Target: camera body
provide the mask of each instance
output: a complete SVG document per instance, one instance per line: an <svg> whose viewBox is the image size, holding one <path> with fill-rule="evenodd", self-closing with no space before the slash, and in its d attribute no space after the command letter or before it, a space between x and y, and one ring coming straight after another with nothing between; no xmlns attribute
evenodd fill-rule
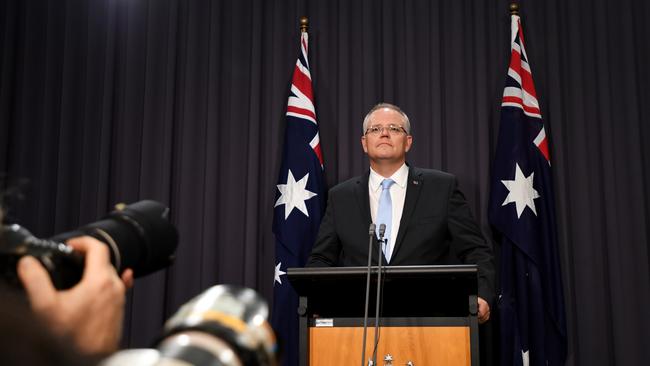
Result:
<svg viewBox="0 0 650 366"><path fill-rule="evenodd" d="M175 227L169 221L169 209L157 201L143 200L129 205L118 204L115 210L102 219L70 232L59 234L50 239L41 239L34 236L27 230L16 224L0 226L0 282L4 282L10 286L20 288L20 283L16 271L16 264L23 255L30 255L39 260L48 271L56 289L67 289L78 283L83 274L84 258L64 243L67 239L87 235L98 239L110 248L111 262L119 273L128 268L132 269L135 277L140 277L166 267L173 262L178 240L178 234Z"/></svg>
<svg viewBox="0 0 650 366"><path fill-rule="evenodd" d="M38 259L49 273L55 288L64 289L71 287L80 280L83 272L83 258L67 245L56 241L36 238L24 228L16 224L0 226L0 280L12 287L17 288L21 287L16 271L17 263L22 256L29 255Z"/></svg>

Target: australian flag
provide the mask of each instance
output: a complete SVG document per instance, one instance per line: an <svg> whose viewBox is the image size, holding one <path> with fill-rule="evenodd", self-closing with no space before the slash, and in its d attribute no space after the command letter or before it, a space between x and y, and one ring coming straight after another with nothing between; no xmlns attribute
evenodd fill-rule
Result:
<svg viewBox="0 0 650 366"><path fill-rule="evenodd" d="M300 53L294 69L286 116L286 124L282 162L277 185L273 229L276 239L276 248L272 324L280 340L283 365L298 365L298 298L286 277L286 269L292 267L304 267L317 234L326 201L324 194L326 190L323 177L323 159L320 146L319 132L314 105L311 78L308 60L308 32L302 32Z"/></svg>
<svg viewBox="0 0 650 366"><path fill-rule="evenodd" d="M496 155L493 167L489 211L489 220L501 242L501 290L499 298L502 365L563 365L566 357L566 321L558 252L556 224L548 140L537 98L530 67L524 45L524 39L519 16L512 14L511 29L511 57L505 89L503 94L500 127Z"/></svg>

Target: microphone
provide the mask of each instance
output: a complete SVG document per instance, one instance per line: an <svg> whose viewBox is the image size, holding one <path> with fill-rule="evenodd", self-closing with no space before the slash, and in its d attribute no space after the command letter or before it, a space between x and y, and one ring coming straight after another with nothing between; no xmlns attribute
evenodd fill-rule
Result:
<svg viewBox="0 0 650 366"><path fill-rule="evenodd" d="M370 281L371 267L372 249L372 245L376 229L376 225L372 222L369 227L368 233L369 237L368 254L367 276L366 281L365 301L364 312L364 321L363 336L362 359L362 366L365 366L365 353L366 349L367 329L369 299Z"/></svg>
<svg viewBox="0 0 650 366"><path fill-rule="evenodd" d="M381 287L382 281L381 277L382 269L382 259L383 255L382 250L382 246L385 240L384 237L386 229L386 226L383 222L379 227L379 237L378 244L379 242L378 253L378 274L377 278L376 295L375 323L374 342L373 352L372 359L372 365L377 365L377 352L379 332L379 317L380 307Z"/></svg>

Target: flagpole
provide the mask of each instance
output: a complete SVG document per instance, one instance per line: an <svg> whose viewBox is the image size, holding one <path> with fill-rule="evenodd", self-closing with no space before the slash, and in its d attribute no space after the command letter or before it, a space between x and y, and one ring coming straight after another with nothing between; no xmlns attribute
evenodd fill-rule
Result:
<svg viewBox="0 0 650 366"><path fill-rule="evenodd" d="M304 33L308 31L309 22L307 17L306 16L302 16L301 18L300 16L300 29L301 33Z"/></svg>
<svg viewBox="0 0 650 366"><path fill-rule="evenodd" d="M519 15L519 4L517 3L511 3L509 6L509 10L511 15Z"/></svg>
<svg viewBox="0 0 650 366"><path fill-rule="evenodd" d="M287 366L307 364L308 360L308 319L302 311L305 306L287 280L286 268L304 267L315 240L326 203L325 199L326 191L323 176L324 165L318 128L308 56L308 17L299 17L300 31L298 54L292 65L292 79L286 106L284 143L276 190L276 201L274 205L273 230L276 239L275 254L275 271L272 325L282 343L284 357L282 365ZM295 206L292 197L301 200L299 206Z"/></svg>
<svg viewBox="0 0 650 366"><path fill-rule="evenodd" d="M520 17L520 0L511 0L509 7L510 18L510 58L501 106L501 115L493 167L488 219L494 230L501 236L500 285L499 304L501 361L503 365L564 365L567 355L566 320L561 271L558 252L558 243L548 141L530 66L530 61L526 52ZM529 196L528 202L517 202L518 198L514 198L516 179L522 181L528 179L529 185L525 194L517 191L517 197Z"/></svg>

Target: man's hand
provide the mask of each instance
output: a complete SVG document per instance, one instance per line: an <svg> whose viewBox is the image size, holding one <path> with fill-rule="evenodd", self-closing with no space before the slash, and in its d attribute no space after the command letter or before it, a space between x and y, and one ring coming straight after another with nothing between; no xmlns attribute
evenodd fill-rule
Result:
<svg viewBox="0 0 650 366"><path fill-rule="evenodd" d="M60 291L55 289L45 268L33 257L25 256L18 262L18 274L25 289L33 309L49 323L55 332L69 336L74 340L81 351L92 354L112 352L117 349L122 329L126 289L133 285L133 272L128 268L120 279L110 261L108 247L94 238L86 236L72 239L67 242L75 251L85 254L85 267L81 281L71 289Z"/></svg>
<svg viewBox="0 0 650 366"><path fill-rule="evenodd" d="M490 308L488 303L483 298L479 297L478 298L478 318L479 324L482 324L488 321L490 317Z"/></svg>

